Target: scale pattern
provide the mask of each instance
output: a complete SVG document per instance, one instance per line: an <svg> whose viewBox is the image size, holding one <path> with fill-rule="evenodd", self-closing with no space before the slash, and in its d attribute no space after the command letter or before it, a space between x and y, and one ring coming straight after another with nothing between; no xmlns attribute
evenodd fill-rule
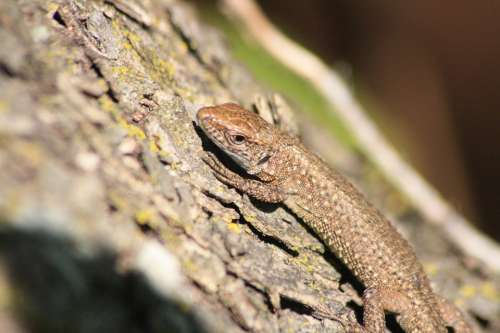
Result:
<svg viewBox="0 0 500 333"><path fill-rule="evenodd" d="M229 103L200 109L197 115L198 124L212 141L253 177L241 176L228 169L210 153L204 159L219 180L265 202L283 203L287 206L312 228L334 254L341 259L366 288L363 294L364 307L363 326L352 320L340 320L348 332L385 333L385 311L398 314L399 323L406 332L417 333L447 333L447 326L453 327L456 333L468 333L472 330L456 307L432 291L429 281L411 246L382 214L343 176L330 168L318 157L309 151L294 137L282 132L266 122L256 114L246 110L236 104Z"/></svg>

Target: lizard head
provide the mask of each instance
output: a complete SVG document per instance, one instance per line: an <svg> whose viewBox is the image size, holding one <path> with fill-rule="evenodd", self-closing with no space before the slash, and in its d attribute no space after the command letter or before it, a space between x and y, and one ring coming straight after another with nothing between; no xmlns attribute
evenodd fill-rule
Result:
<svg viewBox="0 0 500 333"><path fill-rule="evenodd" d="M198 124L210 139L239 165L251 174L256 174L260 172L272 155L272 147L277 135L279 135L275 129L258 115L245 109L234 103L221 104L221 105L205 107L201 108L197 114Z"/></svg>

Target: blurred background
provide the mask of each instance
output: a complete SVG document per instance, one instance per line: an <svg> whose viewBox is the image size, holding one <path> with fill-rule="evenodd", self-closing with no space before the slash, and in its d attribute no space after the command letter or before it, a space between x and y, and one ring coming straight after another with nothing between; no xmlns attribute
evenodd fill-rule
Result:
<svg viewBox="0 0 500 333"><path fill-rule="evenodd" d="M500 153L500 1L468 2L422 0L418 2L322 0L297 1L262 0L259 3L272 22L290 37L311 50L343 74L378 125L402 155L416 167L445 197L449 202L491 236L500 239ZM310 112L349 144L349 139L335 119L328 115L321 100L305 83L288 72L235 30L217 11L216 1L192 0L206 18L224 29L236 54L254 73L257 77L299 104L302 111Z"/></svg>

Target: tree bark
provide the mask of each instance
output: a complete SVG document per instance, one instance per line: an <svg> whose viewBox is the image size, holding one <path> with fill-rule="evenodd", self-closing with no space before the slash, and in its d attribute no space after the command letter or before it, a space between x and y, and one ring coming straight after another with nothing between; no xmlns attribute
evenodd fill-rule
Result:
<svg viewBox="0 0 500 333"><path fill-rule="evenodd" d="M270 95L232 57L219 32L201 22L194 9L180 1L36 1L3 0L0 4L0 323L0 332L119 332L343 332L334 318L346 310L346 302L355 301L353 307L359 314L359 284L296 217L282 206L261 204L219 183L201 159L204 149L211 147L193 123L199 106L234 101L250 108L255 95ZM398 225L414 245L438 291L478 318L484 333L500 329L500 279L478 263L457 254L439 231L427 225L407 207L399 212L390 209L391 198L400 198L372 174L359 158L351 158L349 175L379 204L401 217Z"/></svg>

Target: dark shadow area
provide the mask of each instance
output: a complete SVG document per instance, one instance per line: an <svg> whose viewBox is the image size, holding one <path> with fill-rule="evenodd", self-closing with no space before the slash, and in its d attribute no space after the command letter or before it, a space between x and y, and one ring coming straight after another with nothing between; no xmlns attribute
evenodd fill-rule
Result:
<svg viewBox="0 0 500 333"><path fill-rule="evenodd" d="M199 318L184 305L160 295L139 272L117 273L116 255L108 250L101 249L93 255L83 254L70 239L41 230L14 229L3 225L0 229L0 257L5 264L10 283L15 290L14 313L30 332L77 332L86 333L109 332L206 332Z"/></svg>
<svg viewBox="0 0 500 333"><path fill-rule="evenodd" d="M252 203L256 208L265 213L271 213L277 210L279 206L284 206L284 204L269 203L265 202L259 200L249 196L249 198Z"/></svg>
<svg viewBox="0 0 500 333"><path fill-rule="evenodd" d="M471 314L473 319L478 323L481 328L485 329L489 329L491 325L489 320L475 313L469 313Z"/></svg>
<svg viewBox="0 0 500 333"><path fill-rule="evenodd" d="M313 309L312 309L306 305L291 298L281 295L280 298L280 305L282 310L284 309L288 309L298 314L312 316L314 313Z"/></svg>
<svg viewBox="0 0 500 333"><path fill-rule="evenodd" d="M405 332L398 323L394 314L387 314L385 315L386 323L386 328L392 333L405 333ZM363 313L364 309L363 308L352 301L348 303L347 304L348 307L353 310L359 323L363 323Z"/></svg>

